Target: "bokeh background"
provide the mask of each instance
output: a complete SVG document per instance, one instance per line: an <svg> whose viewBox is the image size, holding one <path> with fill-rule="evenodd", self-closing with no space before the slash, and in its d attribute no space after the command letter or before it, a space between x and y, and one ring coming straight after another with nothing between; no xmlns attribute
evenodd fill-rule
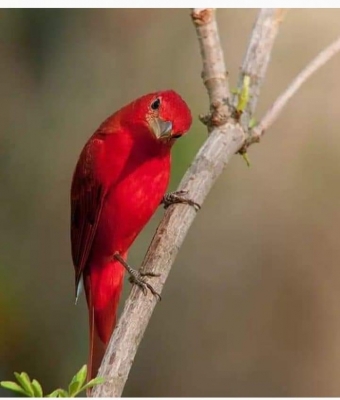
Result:
<svg viewBox="0 0 340 400"><path fill-rule="evenodd" d="M340 54L316 74L293 99L260 144L250 148L251 168L240 157L235 156L213 189L197 217L181 250L141 345L124 392L128 396L340 396L340 160L340 103ZM74 371L87 361L88 327L85 300L74 306L74 279L69 236L69 192L72 172L83 144L102 121L116 109L143 93L173 87L187 100L195 117L208 109L208 100L200 77L201 65L200 53L188 10L123 10L0 10L0 340L0 380L12 378L13 371L25 371L42 382L47 391L67 384ZM280 30L256 115L258 119L307 62L339 35L340 10L291 10ZM218 20L232 87L236 85L238 73L257 10L218 10ZM174 150L171 189L175 188L206 136L206 128L195 119L191 132L177 144ZM132 247L130 263L139 266L162 213L160 209ZM127 283L124 298L130 289Z"/></svg>

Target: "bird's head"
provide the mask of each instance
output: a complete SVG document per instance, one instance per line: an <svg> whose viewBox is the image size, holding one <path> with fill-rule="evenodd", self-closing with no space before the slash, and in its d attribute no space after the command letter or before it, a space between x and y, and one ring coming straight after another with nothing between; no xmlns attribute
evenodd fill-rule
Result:
<svg viewBox="0 0 340 400"><path fill-rule="evenodd" d="M176 139L184 135L190 128L192 121L191 111L183 99L174 90L166 90L148 94L136 100L133 104L133 113L138 115L140 121L147 126L150 133L157 141L168 143L172 143Z"/></svg>

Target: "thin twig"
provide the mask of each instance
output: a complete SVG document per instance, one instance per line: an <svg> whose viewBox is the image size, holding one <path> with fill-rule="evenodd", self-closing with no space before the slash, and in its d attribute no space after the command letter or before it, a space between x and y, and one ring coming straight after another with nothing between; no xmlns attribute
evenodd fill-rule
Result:
<svg viewBox="0 0 340 400"><path fill-rule="evenodd" d="M254 113L260 94L260 89L263 84L270 58L273 45L278 32L279 27L285 16L287 11L286 9L261 9L255 22L246 54L243 61L237 87L240 92L242 88L245 76L250 77L249 100L245 110L241 118L241 123L246 131L251 118Z"/></svg>
<svg viewBox="0 0 340 400"><path fill-rule="evenodd" d="M259 139L264 133L273 123L281 113L283 109L289 101L303 84L305 82L321 67L325 64L336 54L340 51L340 37L332 43L315 57L302 71L293 81L290 85L277 99L266 113L259 124L254 128L248 142L248 144L259 141Z"/></svg>
<svg viewBox="0 0 340 400"><path fill-rule="evenodd" d="M91 396L98 397L114 397L121 396L140 342L150 319L156 303L156 298L149 293L146 297L137 287L133 287L130 295L127 300L122 314L112 336L98 374L105 378L105 383L94 388ZM227 122L221 117L215 127L212 120L208 127L211 132L208 138L199 151L190 167L183 178L179 186L179 190L187 190L191 198L201 205L217 179L231 158L244 144L246 136L240 125L231 118ZM156 291L160 294L179 249L196 215L194 208L186 205L176 204L167 210L155 234L142 265L141 270L162 274L158 279L153 278L152 284ZM214 11L210 9L194 9L192 17L200 43L203 62L204 83L207 87L211 101L211 110L227 114L225 101L229 95L228 83L225 74L225 70ZM270 53L274 38L267 42L269 47L266 51ZM255 49L260 46L253 37L251 42ZM253 94L253 98L259 94L260 81L257 89ZM259 25L253 34L264 28ZM269 60L269 53L267 58L261 62L267 64ZM263 66L257 65L253 70L260 70ZM213 64L218 65L217 69L211 68ZM253 63L260 62L255 57ZM263 36L257 35L259 41Z"/></svg>
<svg viewBox="0 0 340 400"><path fill-rule="evenodd" d="M196 29L197 37L199 42L203 64L202 78L208 92L210 103L210 114L206 116L200 116L200 120L207 125L210 131L215 126L219 126L225 122L229 116L228 100L230 96L229 84L227 79L228 75L225 65L223 52L221 44L216 20L215 9L208 8L206 9L194 9L191 15Z"/></svg>

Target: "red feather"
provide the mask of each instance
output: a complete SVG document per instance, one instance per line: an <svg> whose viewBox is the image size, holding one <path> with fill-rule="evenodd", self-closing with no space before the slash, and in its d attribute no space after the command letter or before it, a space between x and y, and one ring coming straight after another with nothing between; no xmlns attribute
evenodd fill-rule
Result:
<svg viewBox="0 0 340 400"><path fill-rule="evenodd" d="M159 205L168 185L170 174L170 150L176 138L184 134L191 126L191 115L188 107L178 94L172 91L163 91L144 96L124 107L106 120L87 142L79 158L73 177L71 192L71 230L72 256L75 269L76 291L82 277L83 278L89 311L90 335L89 379L95 376L115 325L118 304L123 282L124 268L118 261L111 259L116 251L126 260L128 250L141 230L149 220ZM162 128L164 134L161 138Z"/></svg>

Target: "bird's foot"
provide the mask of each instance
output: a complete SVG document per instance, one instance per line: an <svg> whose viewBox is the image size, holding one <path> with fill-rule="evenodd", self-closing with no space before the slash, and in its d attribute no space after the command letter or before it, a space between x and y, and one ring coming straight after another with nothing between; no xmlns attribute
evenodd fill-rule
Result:
<svg viewBox="0 0 340 400"><path fill-rule="evenodd" d="M161 202L161 204L163 204L165 209L167 209L170 205L178 203L187 204L194 207L195 211L197 211L201 208L200 204L197 203L192 200L185 197L188 193L188 191L186 190L181 190L179 191L170 192L166 194L165 194Z"/></svg>
<svg viewBox="0 0 340 400"><path fill-rule="evenodd" d="M156 277L160 276L160 274L149 272L140 272L134 269L122 258L118 252L113 255L113 258L120 262L124 267L130 275L129 280L130 283L138 285L141 289L143 291L144 295L146 295L148 290L156 297L160 300L161 300L161 295L156 291L154 289L145 279L147 277Z"/></svg>
<svg viewBox="0 0 340 400"><path fill-rule="evenodd" d="M152 285L145 281L145 277L155 277L160 276L160 274L139 272L140 271L135 270L130 267L130 272L129 270L130 275L129 280L130 283L138 285L146 296L148 290L150 290L153 295L158 298L159 302L161 299L161 295L156 291L154 289Z"/></svg>

